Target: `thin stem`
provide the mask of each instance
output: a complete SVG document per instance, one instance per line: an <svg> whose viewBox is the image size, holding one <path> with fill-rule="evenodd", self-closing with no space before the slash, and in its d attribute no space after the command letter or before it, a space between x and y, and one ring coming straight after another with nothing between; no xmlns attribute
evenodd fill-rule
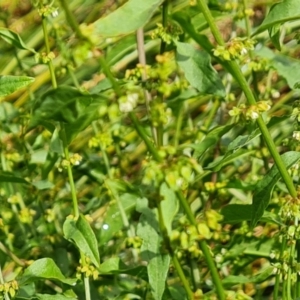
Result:
<svg viewBox="0 0 300 300"><path fill-rule="evenodd" d="M139 63L141 64L143 68L142 73L142 79L145 83L147 81L147 77L146 64L146 59L144 43L144 33L143 28L139 28L141 29L138 29L136 34ZM150 118L150 103L152 99L151 94L145 89L143 89L148 118ZM153 138L157 143L157 133L156 128L152 126L151 129Z"/></svg>
<svg viewBox="0 0 300 300"><path fill-rule="evenodd" d="M44 35L44 39L46 50L46 55L49 55L50 51L50 47L48 34L47 27L47 22L46 17L43 16L42 19L42 26ZM52 60L50 59L48 63L49 70L52 83L52 87L55 89L57 88L57 84L54 67Z"/></svg>
<svg viewBox="0 0 300 300"><path fill-rule="evenodd" d="M204 127L207 131L211 125L216 114L218 109L219 109L220 105L220 101L219 99L215 99L214 104L213 102L213 106L210 110L208 115L205 120L204 125Z"/></svg>
<svg viewBox="0 0 300 300"><path fill-rule="evenodd" d="M74 16L70 10L67 2L65 1L67 0L60 0L60 2L62 6L66 16L66 18L69 24L74 31L77 37L81 39L86 39L86 38L82 33L79 26L77 21L76 20Z"/></svg>
<svg viewBox="0 0 300 300"><path fill-rule="evenodd" d="M300 277L299 272L297 272L297 276L296 289L296 296L297 298L300 297ZM300 262L300 240L297 240L296 244L297 254L297 264L299 264Z"/></svg>
<svg viewBox="0 0 300 300"><path fill-rule="evenodd" d="M289 192L292 197L296 197L297 195L292 179L289 174L278 152L271 136L261 116L258 117L257 123L263 136L269 150L281 175L282 178L286 185ZM250 105L256 105L256 100L252 91L241 71L236 61L229 61L228 64L233 75L239 84L243 91ZM213 18L204 0L199 0L198 4L215 38L219 45L224 45L224 42Z"/></svg>
<svg viewBox="0 0 300 300"><path fill-rule="evenodd" d="M72 167L70 163L70 158L67 139L65 128L63 123L60 123L61 131L60 133L63 144L63 149L65 158L67 161L67 170L70 187L71 191L73 206L73 212L76 219L79 217L79 211L78 202L74 180L72 171ZM44 15L42 19L42 24L45 44L47 55L50 53L49 37L48 36L46 17ZM52 86L55 90L57 87L57 83L55 74L54 67L52 60L50 59L48 63L52 84ZM91 300L89 280L88 276L84 275L85 299L87 300ZM82 265L86 265L85 254L79 249ZM72 17L72 13L68 10L69 15ZM76 20L73 18L76 24ZM80 33L79 26L78 28ZM67 10L68 8L66 4Z"/></svg>
<svg viewBox="0 0 300 300"><path fill-rule="evenodd" d="M136 116L133 112L130 112L129 114L134 125L136 130L141 138L143 139L149 151L152 155L156 161L162 161L162 157L159 155L157 150L154 145L149 139L146 132L145 132L143 127L141 125Z"/></svg>
<svg viewBox="0 0 300 300"><path fill-rule="evenodd" d="M157 206L158 210L158 219L164 243L172 259L175 268L181 281L188 296L188 300L192 300L194 299L192 290L191 289L188 281L185 275L176 255L173 250L169 236L164 221L162 209L161 204L159 201Z"/></svg>
<svg viewBox="0 0 300 300"><path fill-rule="evenodd" d="M144 130L136 116L133 112L130 112L129 115L134 125L136 130L140 136L144 141L149 151L153 156L155 160L160 161L162 161L162 159L159 155L157 150L149 139L148 136ZM109 67L102 56L99 59L100 64L103 69L104 72L109 79L112 85L114 90L119 97L123 96L122 95L122 92Z"/></svg>
<svg viewBox="0 0 300 300"><path fill-rule="evenodd" d="M225 295L221 280L214 261L208 246L205 240L201 240L200 242L199 240L199 246L203 254L211 274L213 281L215 285L216 292L219 300L225 300ZM197 224L197 223L194 215L187 201L184 197L181 191L180 191L176 193L185 212L186 213L191 224L195 226L198 231Z"/></svg>
<svg viewBox="0 0 300 300"><path fill-rule="evenodd" d="M79 217L78 198L77 200L76 188L74 182L73 176L72 167L70 163L70 158L67 140L64 124L62 122L61 125L61 137L63 144L64 156L68 163L67 164L67 170L69 181L71 191L73 206L73 210L75 218L77 218Z"/></svg>
<svg viewBox="0 0 300 300"><path fill-rule="evenodd" d="M193 300L194 298L194 296L192 290L191 290L188 282L183 271L176 255L175 254L172 258L173 263L175 268L182 283L184 287L186 292L187 292L188 298L189 300Z"/></svg>
<svg viewBox="0 0 300 300"><path fill-rule="evenodd" d="M90 286L89 282L89 278L86 276L83 277L84 282L85 296L85 300L91 300Z"/></svg>
<svg viewBox="0 0 300 300"><path fill-rule="evenodd" d="M168 14L169 4L169 0L165 0L162 6L162 22L163 28L166 28L168 24ZM160 53L161 54L165 52L166 48L166 43L163 39L161 42Z"/></svg>

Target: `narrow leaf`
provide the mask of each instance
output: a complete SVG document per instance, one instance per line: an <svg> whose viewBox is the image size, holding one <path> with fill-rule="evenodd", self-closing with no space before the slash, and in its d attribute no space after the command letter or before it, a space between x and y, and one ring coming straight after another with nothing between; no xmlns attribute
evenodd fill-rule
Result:
<svg viewBox="0 0 300 300"><path fill-rule="evenodd" d="M276 24L268 29L268 32L271 40L276 49L280 51L281 50L280 37L280 24Z"/></svg>
<svg viewBox="0 0 300 300"><path fill-rule="evenodd" d="M259 129L255 129L250 135L241 135L239 136L235 139L228 145L227 152L229 151L233 151L245 146L257 137L261 135L261 133Z"/></svg>
<svg viewBox="0 0 300 300"><path fill-rule="evenodd" d="M233 275L228 275L230 276L225 276L227 277L222 280L223 285L227 286L225 287L230 287L234 285L241 284L245 284L251 282L252 282L252 280L242 275L237 276Z"/></svg>
<svg viewBox="0 0 300 300"><path fill-rule="evenodd" d="M23 76L1 75L3 76L0 76L0 97L9 95L13 93L19 89L25 87L34 81L35 79L31 77Z"/></svg>
<svg viewBox="0 0 300 300"><path fill-rule="evenodd" d="M138 225L137 234L143 239L143 243L141 249L141 253L142 259L148 262L147 268L149 280L149 282L154 299L159 300L161 299L165 289L165 283L169 267L170 261L170 256L167 254L161 254L161 245L162 239L158 221L157 213L157 209L150 209L148 206L148 200L144 198L138 200L137 206L137 210L142 213L139 224Z"/></svg>
<svg viewBox="0 0 300 300"><path fill-rule="evenodd" d="M92 24L95 33L102 37L108 37L117 36L121 35L128 34L144 26L148 22L155 11L158 7L164 0L129 0L123 5L112 13L105 17L98 20Z"/></svg>
<svg viewBox="0 0 300 300"><path fill-rule="evenodd" d="M210 60L209 54L204 51L197 50L191 45L186 43L176 42L177 50L177 54L176 58L179 66L184 72L186 78L192 86L198 90L202 94L212 94L217 96L224 97L225 95L225 90L223 85L217 73L212 66Z"/></svg>
<svg viewBox="0 0 300 300"><path fill-rule="evenodd" d="M75 285L77 280L78 279L73 279L67 278L63 275L58 267L55 263L51 258L43 258L33 262L24 272L22 276L19 280L21 284L27 284L37 279L45 279L56 280L69 285Z"/></svg>
<svg viewBox="0 0 300 300"><path fill-rule="evenodd" d="M95 235L90 225L84 216L80 215L77 221L71 218L67 218L63 226L63 230L65 238L71 241L87 256L88 256L96 267L99 268L100 264L100 260L97 240Z"/></svg>
<svg viewBox="0 0 300 300"><path fill-rule="evenodd" d="M11 30L6 28L0 27L0 37L8 43L20 49L27 50L33 53L37 53L36 52L34 49L27 47L18 34Z"/></svg>
<svg viewBox="0 0 300 300"><path fill-rule="evenodd" d="M78 298L71 297L67 297L61 294L49 295L51 294L36 294L37 299L42 300L75 300Z"/></svg>
<svg viewBox="0 0 300 300"><path fill-rule="evenodd" d="M227 125L225 126L218 126L209 131L204 140L196 144L189 145L189 147L191 147L196 150L193 156L199 159L208 149L216 144L220 139L223 135L233 128L234 125Z"/></svg>
<svg viewBox="0 0 300 300"><path fill-rule="evenodd" d="M11 173L7 172L3 172L1 173L0 174L0 182L6 182L19 183L28 184L30 183L25 180L25 179L18 177L15 176Z"/></svg>
<svg viewBox="0 0 300 300"><path fill-rule="evenodd" d="M255 225L263 215L264 211L268 205L271 197L271 194L275 185L281 176L276 165L274 164L270 171L267 173L261 181L259 181L256 187L256 191L253 197L252 207L253 207L252 211L251 226L254 227ZM291 151L283 154L281 157L286 167L289 168L295 164L300 158L300 152Z"/></svg>
<svg viewBox="0 0 300 300"><path fill-rule="evenodd" d="M218 172L222 167L238 159L239 158L250 155L250 154L255 153L255 150L241 149L238 150L232 153L228 152L223 156L219 156L216 160L211 163L206 167L203 169L210 169L214 171L214 172Z"/></svg>
<svg viewBox="0 0 300 300"><path fill-rule="evenodd" d="M268 15L267 16L259 27L253 35L255 35L266 30L267 29L278 24L281 24L289 21L293 21L299 19L300 17L300 10L299 1L297 0L284 0L284 1L274 4L271 8Z"/></svg>

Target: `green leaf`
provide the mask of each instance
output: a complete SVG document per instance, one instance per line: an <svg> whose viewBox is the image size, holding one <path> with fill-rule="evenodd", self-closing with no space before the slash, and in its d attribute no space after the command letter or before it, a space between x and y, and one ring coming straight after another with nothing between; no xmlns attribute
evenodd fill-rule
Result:
<svg viewBox="0 0 300 300"><path fill-rule="evenodd" d="M265 210L269 203L270 197L271 199L271 194L275 185L281 176L276 165L274 164L270 171L265 175L263 179L259 181L256 187L256 191L253 197L252 205L253 207L252 211L251 226L254 227L255 225L263 215ZM281 157L287 169L295 164L300 158L300 152L291 151L283 154Z"/></svg>
<svg viewBox="0 0 300 300"><path fill-rule="evenodd" d="M137 231L138 236L143 239L143 243L141 249L141 255L142 259L148 262L147 268L149 280L149 282L154 299L159 300L161 299L165 289L165 283L169 267L170 261L170 256L167 254L163 254L160 252L162 239L158 221L157 213L157 209L150 209L148 206L148 200L144 198L138 200L137 205L137 211L142 213L138 226Z"/></svg>
<svg viewBox="0 0 300 300"><path fill-rule="evenodd" d="M112 203L114 204L110 205L106 213L101 232L99 243L99 245L105 245L108 241L112 239L113 235L124 227L124 226L117 203ZM119 200L122 202L123 209L125 210L127 216L128 215L134 210L134 209L136 205L136 202L138 198L135 194L130 194L126 193L126 194L121 195Z"/></svg>
<svg viewBox="0 0 300 300"><path fill-rule="evenodd" d="M258 128L256 130L252 131L250 135L241 135L239 136L230 143L227 148L227 152L230 151L234 151L239 149L240 148L245 146L249 143L256 138L262 134Z"/></svg>
<svg viewBox="0 0 300 300"><path fill-rule="evenodd" d="M32 185L36 187L38 190L51 189L54 185L53 183L47 180L40 180L38 181L32 182Z"/></svg>
<svg viewBox="0 0 300 300"><path fill-rule="evenodd" d="M252 282L252 280L242 275L237 276L233 275L228 275L230 276L225 276L227 277L222 280L223 285L227 286L225 287L230 287L234 285L240 284L244 284L247 283Z"/></svg>
<svg viewBox="0 0 300 300"><path fill-rule="evenodd" d="M0 37L8 43L20 49L27 50L33 53L37 53L36 52L34 49L27 47L18 34L11 30L6 28L0 27Z"/></svg>
<svg viewBox="0 0 300 300"><path fill-rule="evenodd" d="M259 50L256 50L255 53L259 56L268 59L268 60L269 65L276 69L279 75L285 78L290 88L293 89L295 88L295 84L299 82L300 74L300 64L299 60L294 59L282 54L276 54L271 50L265 47L264 47Z"/></svg>
<svg viewBox="0 0 300 300"><path fill-rule="evenodd" d="M107 16L98 20L91 25L95 29L95 33L102 37L108 37L117 36L121 35L128 34L144 26L148 22L155 11L158 7L164 0L129 0L123 5L119 8Z"/></svg>
<svg viewBox="0 0 300 300"><path fill-rule="evenodd" d="M244 221L250 221L252 217L252 213L253 209L252 205L244 204L230 204L222 208L221 213L223 217L222 223L227 224L233 224L240 223ZM270 212L268 211L264 211L264 213L261 219L261 220L265 222L274 223L279 225L283 225L282 221L278 215Z"/></svg>
<svg viewBox="0 0 300 300"><path fill-rule="evenodd" d="M6 96L11 94L18 90L19 89L25 87L34 81L35 79L31 77L23 76L2 75L1 75L0 78L0 97Z"/></svg>
<svg viewBox="0 0 300 300"><path fill-rule="evenodd" d="M268 32L271 40L276 49L280 51L281 50L280 39L280 24L276 24L268 29Z"/></svg>
<svg viewBox="0 0 300 300"><path fill-rule="evenodd" d="M197 50L196 48L191 45L186 43L176 42L177 50L176 60L181 69L184 71L186 78L192 86L198 90L202 94L211 94L222 97L225 97L225 90L223 85L218 75L218 74L212 66L210 60L210 55L204 51Z"/></svg>
<svg viewBox="0 0 300 300"><path fill-rule="evenodd" d="M211 163L206 167L203 169L210 169L214 171L212 172L217 172L224 166L232 162L237 160L239 158L255 153L256 150L240 149L232 153L228 153L223 156L219 156L216 160Z"/></svg>
<svg viewBox="0 0 300 300"><path fill-rule="evenodd" d="M78 298L71 297L67 297L61 294L49 295L51 294L36 294L35 296L40 300L75 300Z"/></svg>
<svg viewBox="0 0 300 300"><path fill-rule="evenodd" d="M281 2L274 4L271 8L267 16L259 27L253 35L255 35L266 30L267 29L276 25L295 20L300 19L300 10L299 1L297 0L285 0Z"/></svg>
<svg viewBox="0 0 300 300"><path fill-rule="evenodd" d="M96 267L99 268L100 264L100 260L97 240L95 235L90 225L84 216L80 215L77 221L71 218L67 218L63 226L64 237L72 242L87 256L88 256Z"/></svg>
<svg viewBox="0 0 300 300"><path fill-rule="evenodd" d="M25 180L25 179L18 177L14 176L12 173L6 172L1 172L0 175L0 182L8 182L17 183L28 184L30 183Z"/></svg>
<svg viewBox="0 0 300 300"><path fill-rule="evenodd" d="M165 225L169 235L171 235L172 227L172 222L179 209L179 202L175 193L166 183L163 183L160 188L160 195L162 200L161 203L162 212Z"/></svg>
<svg viewBox="0 0 300 300"><path fill-rule="evenodd" d="M106 260L100 265L99 270L100 274L126 274L131 275L137 277L141 279L147 280L148 278L146 270L146 267L142 266L140 266L133 268L128 268L122 260L118 257L113 257Z"/></svg>
<svg viewBox="0 0 300 300"><path fill-rule="evenodd" d="M78 126L77 121L82 122L82 117L88 117L90 123L91 121L90 113L97 112L97 106L105 102L101 99L100 100L98 96L87 94L82 93L76 89L66 86L61 86L56 89L53 89L43 95L42 96L38 106L35 110L32 121L30 125L32 127L39 125L40 122L44 120L49 120L61 122ZM84 127L88 126L85 122ZM92 106L91 104L96 104Z"/></svg>
<svg viewBox="0 0 300 300"><path fill-rule="evenodd" d="M217 144L221 137L234 127L234 125L227 125L225 126L218 126L210 130L206 136L204 140L196 144L192 144L188 146L194 149L195 149L194 155L192 155L198 159L211 147Z"/></svg>
<svg viewBox="0 0 300 300"><path fill-rule="evenodd" d="M274 271L275 267L273 266L269 266L265 268L258 273L253 276L252 281L257 284L264 282L269 278L272 276L274 276Z"/></svg>
<svg viewBox="0 0 300 300"><path fill-rule="evenodd" d="M77 281L77 279L72 279L68 278L68 279L63 275L58 267L55 263L51 258L43 258L35 261L26 269L25 270L22 276L19 280L20 281L20 285L27 284L38 279L45 279L56 280L69 285L75 285Z"/></svg>
<svg viewBox="0 0 300 300"><path fill-rule="evenodd" d="M252 214L252 209L253 209L252 205L234 204L229 204L222 208L221 213L223 217L222 223L229 224L233 224L251 220Z"/></svg>

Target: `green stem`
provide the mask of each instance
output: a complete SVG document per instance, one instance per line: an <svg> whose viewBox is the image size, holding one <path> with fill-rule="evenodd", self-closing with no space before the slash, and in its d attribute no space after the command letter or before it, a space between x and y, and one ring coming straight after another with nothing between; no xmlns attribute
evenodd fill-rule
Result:
<svg viewBox="0 0 300 300"><path fill-rule="evenodd" d="M139 63L143 66L142 75L142 80L146 82L148 78L147 74L146 65L146 58L144 42L144 33L143 28L139 28L137 31L136 35L137 39L137 44ZM148 119L150 119L150 103L152 99L150 92L148 92L146 88L143 89L145 101L147 112ZM157 131L155 127L151 126L152 135L155 142L157 142Z"/></svg>
<svg viewBox="0 0 300 300"><path fill-rule="evenodd" d="M278 152L271 136L261 116L258 117L257 123L263 136L269 150L281 175L282 178L286 185L289 192L292 197L296 197L297 195L292 179L288 173L286 168ZM233 76L237 81L242 89L250 105L256 105L256 100L250 88L238 65L236 61L230 61L228 64ZM216 40L219 45L223 45L225 44L213 18L209 10L207 5L204 0L198 0L198 4Z"/></svg>
<svg viewBox="0 0 300 300"><path fill-rule="evenodd" d="M185 275L176 255L172 247L171 243L166 226L165 226L162 209L161 204L159 201L157 206L158 210L158 217L160 228L164 242L165 245L172 259L175 268L181 281L188 296L188 300L192 300L194 299L192 290L191 289L188 281Z"/></svg>
<svg viewBox="0 0 300 300"><path fill-rule="evenodd" d="M296 296L297 298L300 297L300 277L299 272L297 272L297 276L296 289ZM297 240L296 244L297 254L297 264L300 264L300 240Z"/></svg>
<svg viewBox="0 0 300 300"><path fill-rule="evenodd" d="M90 287L89 280L90 279L86 276L83 277L84 282L85 296L85 300L91 300Z"/></svg>
<svg viewBox="0 0 300 300"><path fill-rule="evenodd" d="M46 55L49 55L50 51L50 47L48 34L47 25L47 21L46 17L43 16L42 19L42 26L44 35L44 39L46 51ZM50 61L48 63L49 70L52 83L53 88L55 89L57 88L57 84L54 67L52 60L50 58Z"/></svg>
<svg viewBox="0 0 300 300"><path fill-rule="evenodd" d="M213 106L210 110L208 115L205 120L204 124L204 128L207 130L209 129L217 112L218 108L219 110L220 105L220 101L219 99L215 99L214 104L213 102Z"/></svg>
<svg viewBox="0 0 300 300"><path fill-rule="evenodd" d="M295 256L295 251L296 241L291 241L292 245L290 249L289 266L288 270L287 287L287 300L292 300L292 294L291 296L292 290L292 271L294 270L293 265L294 260Z"/></svg>
<svg viewBox="0 0 300 300"><path fill-rule="evenodd" d="M169 0L165 0L162 6L162 25L165 30L168 24L168 14L169 4ZM161 42L160 53L161 54L165 52L166 48L166 43L163 39Z"/></svg>
<svg viewBox="0 0 300 300"><path fill-rule="evenodd" d="M210 271L213 281L215 285L216 292L219 300L225 300L225 294L220 277L218 272L214 261L208 246L205 240L201 240L200 242L199 240L199 246L201 250L202 251L206 262ZM181 191L180 191L176 193L185 212L186 213L191 224L195 226L198 231L197 224L197 223L194 215L187 201L183 195Z"/></svg>
<svg viewBox="0 0 300 300"><path fill-rule="evenodd" d="M115 79L110 69L105 60L101 55L99 58L99 62L106 76L107 76L111 83L115 92L116 92L117 96L120 97L122 96L122 92L119 86L119 85Z"/></svg>
<svg viewBox="0 0 300 300"><path fill-rule="evenodd" d="M280 263L283 264L283 255L285 250L287 246L286 236L280 236L279 239L280 239L279 241L281 245L280 250ZM281 283L280 277L281 277L279 273L278 273L275 278L274 293L273 298L275 299L273 300L278 300L279 298L279 291L280 281ZM285 286L286 280L283 280L282 290L283 292L283 298L284 300L285 290Z"/></svg>
<svg viewBox="0 0 300 300"><path fill-rule="evenodd" d="M149 139L147 134L144 130L144 129L141 125L136 116L133 112L131 112L129 113L131 120L132 120L136 130L141 138L143 139L149 151L152 155L156 161L160 162L162 161L162 157L159 155L157 150L154 145Z"/></svg>
<svg viewBox="0 0 300 300"><path fill-rule="evenodd" d="M67 170L69 181L71 191L73 206L73 210L75 218L78 218L79 216L78 200L77 198L76 189L73 176L72 167L70 163L70 158L67 140L64 124L62 122L61 124L61 137L63 144L63 149L65 158L67 161Z"/></svg>
<svg viewBox="0 0 300 300"><path fill-rule="evenodd" d="M76 219L79 217L79 210L77 197L75 184L72 171L72 167L70 163L70 158L67 139L66 134L65 128L63 123L60 123L61 131L61 137L63 144L63 149L65 158L67 161L67 170L70 187L71 191L73 206L73 212ZM47 28L47 22L46 17L43 16L42 20L42 24L45 44L47 55L50 53L50 49L48 33ZM52 60L51 59L48 63L51 78L52 82L52 86L55 90L57 87L57 83L55 74L54 67ZM91 300L90 287L89 283L89 279L87 276L83 276L84 280L85 294L85 300ZM83 265L86 265L85 254L80 250L80 254L81 260ZM69 14L71 15L70 11L68 10ZM76 24L76 20L74 18L75 22ZM79 31L79 26L78 29Z"/></svg>
<svg viewBox="0 0 300 300"><path fill-rule="evenodd" d="M75 18L71 11L70 10L67 2L65 1L67 0L60 0L61 5L65 13L66 17L67 20L69 24L74 31L77 37L81 39L86 39L86 38L82 33L79 27L78 23Z"/></svg>
<svg viewBox="0 0 300 300"><path fill-rule="evenodd" d="M173 263L175 268L182 283L187 293L188 297L189 300L193 300L194 298L194 296L192 290L191 290L188 282L183 271L176 255L175 254L172 258Z"/></svg>

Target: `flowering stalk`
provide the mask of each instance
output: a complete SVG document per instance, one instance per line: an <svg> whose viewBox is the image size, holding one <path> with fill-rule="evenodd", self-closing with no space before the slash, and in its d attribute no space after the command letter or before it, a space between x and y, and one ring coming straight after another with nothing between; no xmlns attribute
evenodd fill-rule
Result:
<svg viewBox="0 0 300 300"><path fill-rule="evenodd" d="M292 197L296 197L297 193L292 180L278 152L271 136L260 114L257 119L257 123L260 130L267 146L275 162L283 180L285 183L289 192ZM250 87L242 73L239 66L236 61L227 61L228 65L230 66L230 70L233 76L237 81L242 89L250 105L256 106L257 105L255 97L252 92ZM205 1L203 0L198 0L198 5L204 16L217 42L220 46L224 46L225 44L220 32L218 29L210 11Z"/></svg>
<svg viewBox="0 0 300 300"><path fill-rule="evenodd" d="M64 124L61 121L60 126L60 136L62 140L63 144L63 149L66 162L65 166L67 170L69 182L70 185L73 204L73 211L75 218L79 218L79 213L78 202L75 184L74 182L72 168L72 164L70 158L67 140ZM42 13L42 23L45 45L47 58L50 53L50 48L47 27L47 20L46 18L47 14L47 10L45 14ZM48 59L47 63L48 63L49 70L52 83L52 87L55 89L57 88L57 84L54 67L52 59ZM90 287L89 282L89 278L85 275L83 276L85 291L85 300L91 300ZM85 256L80 249L80 254L81 260L83 265L85 265ZM40 11L40 14L43 9L43 7Z"/></svg>

